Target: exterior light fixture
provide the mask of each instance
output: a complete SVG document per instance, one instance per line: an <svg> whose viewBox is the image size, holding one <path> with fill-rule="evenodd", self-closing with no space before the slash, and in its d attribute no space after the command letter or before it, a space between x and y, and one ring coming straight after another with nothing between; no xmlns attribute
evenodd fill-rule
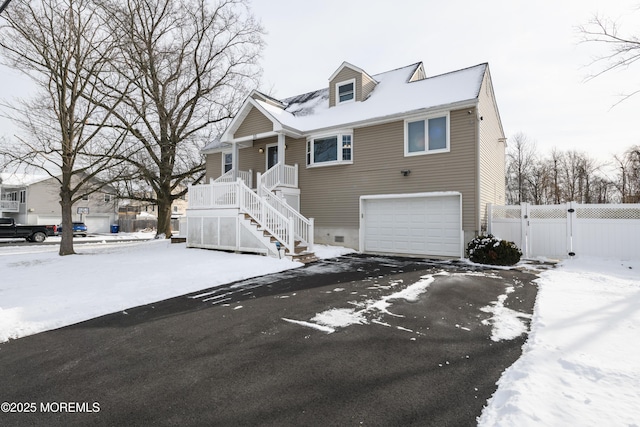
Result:
<svg viewBox="0 0 640 427"><path fill-rule="evenodd" d="M264 153L264 149L261 147L260 149L259 147L259 151L258 149L259 153Z"/></svg>
<svg viewBox="0 0 640 427"><path fill-rule="evenodd" d="M401 174L406 177L407 176L411 173L411 171L407 169L408 170L401 170Z"/></svg>

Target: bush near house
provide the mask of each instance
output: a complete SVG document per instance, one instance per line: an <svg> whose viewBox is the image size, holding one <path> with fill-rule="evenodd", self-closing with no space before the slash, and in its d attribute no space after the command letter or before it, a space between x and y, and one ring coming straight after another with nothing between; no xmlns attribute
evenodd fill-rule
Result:
<svg viewBox="0 0 640 427"><path fill-rule="evenodd" d="M522 253L515 243L501 240L490 234L488 235L481 235L474 238L467 246L467 255L471 261L482 264L499 265L513 265L520 261Z"/></svg>

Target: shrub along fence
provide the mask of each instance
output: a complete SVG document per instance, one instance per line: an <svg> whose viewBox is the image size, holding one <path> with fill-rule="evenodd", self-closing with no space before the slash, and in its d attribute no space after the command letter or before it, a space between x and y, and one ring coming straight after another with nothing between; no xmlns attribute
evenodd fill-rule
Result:
<svg viewBox="0 0 640 427"><path fill-rule="evenodd" d="M581 204L570 202L558 205L531 205L526 203L516 206L501 206L489 204L487 213L488 219L488 232L502 239L514 242L522 251L525 258L541 257L558 258L586 255L624 259L640 259L640 204Z"/></svg>

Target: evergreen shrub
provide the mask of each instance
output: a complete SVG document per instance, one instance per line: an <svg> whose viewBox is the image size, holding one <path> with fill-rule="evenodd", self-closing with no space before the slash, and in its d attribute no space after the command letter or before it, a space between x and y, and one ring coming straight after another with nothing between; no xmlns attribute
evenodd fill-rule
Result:
<svg viewBox="0 0 640 427"><path fill-rule="evenodd" d="M521 251L513 242L509 242L505 240L501 240L490 234L488 235L481 235L474 238L467 246L466 253L470 260L474 262L484 264L508 266L513 265L519 262L522 255Z"/></svg>

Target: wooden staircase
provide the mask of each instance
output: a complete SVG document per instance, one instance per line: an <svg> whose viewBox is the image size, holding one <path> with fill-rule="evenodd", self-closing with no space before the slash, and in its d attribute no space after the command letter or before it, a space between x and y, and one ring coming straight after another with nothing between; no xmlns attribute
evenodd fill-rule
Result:
<svg viewBox="0 0 640 427"><path fill-rule="evenodd" d="M285 249L285 256L290 258L294 261L297 261L305 264L317 261L318 259L312 251L308 251L308 247L299 240L295 240L295 246L293 254L287 249ZM268 231L261 228L261 227L257 220L247 213L244 213L245 220L250 222L252 226L256 227L257 230L262 232L264 236L269 238L271 242L275 245L279 243L281 247L285 248L284 242L282 242Z"/></svg>

